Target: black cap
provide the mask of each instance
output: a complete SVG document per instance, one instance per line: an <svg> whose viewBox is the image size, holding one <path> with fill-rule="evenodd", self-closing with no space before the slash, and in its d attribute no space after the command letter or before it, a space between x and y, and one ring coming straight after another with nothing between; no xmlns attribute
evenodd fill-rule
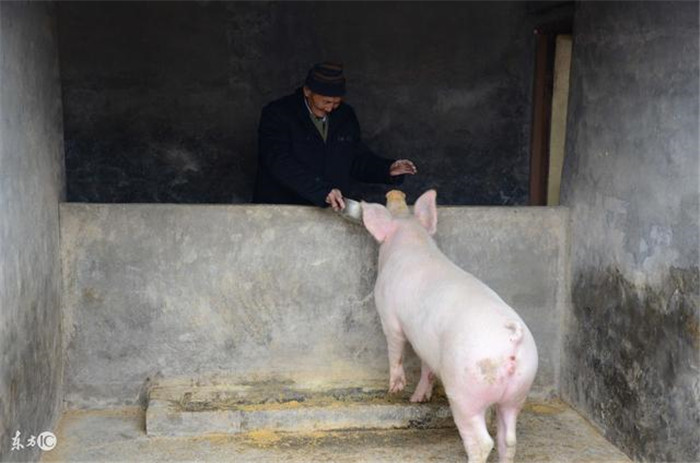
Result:
<svg viewBox="0 0 700 463"><path fill-rule="evenodd" d="M341 96L345 95L345 79L343 73L343 68L342 64L325 62L316 64L310 69L306 79L305 84L312 92L325 96Z"/></svg>

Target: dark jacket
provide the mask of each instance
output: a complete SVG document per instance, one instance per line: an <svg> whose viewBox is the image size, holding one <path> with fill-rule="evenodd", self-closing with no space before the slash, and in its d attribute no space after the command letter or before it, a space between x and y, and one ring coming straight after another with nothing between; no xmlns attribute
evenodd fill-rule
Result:
<svg viewBox="0 0 700 463"><path fill-rule="evenodd" d="M311 120L301 87L293 94L270 103L263 108L259 126L258 169L253 201L259 203L300 204L326 206L325 199L332 188L337 188L344 193L349 191L352 179L371 183L399 183L403 178L390 177L389 169L394 160L382 158L374 154L361 140L359 124L352 108L344 103L329 114L327 139L325 143Z"/></svg>

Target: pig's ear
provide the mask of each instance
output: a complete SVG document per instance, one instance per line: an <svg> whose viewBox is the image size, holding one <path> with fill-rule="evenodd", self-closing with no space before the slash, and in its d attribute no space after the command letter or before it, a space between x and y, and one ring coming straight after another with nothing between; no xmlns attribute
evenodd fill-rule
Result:
<svg viewBox="0 0 700 463"><path fill-rule="evenodd" d="M419 197L414 206L414 214L423 227L426 229L429 235L434 235L436 231L437 225L436 194L436 190L429 190Z"/></svg>
<svg viewBox="0 0 700 463"><path fill-rule="evenodd" d="M383 242L390 233L394 230L395 226L390 212L383 206L379 204L371 203L361 202L363 223L372 236L379 242Z"/></svg>

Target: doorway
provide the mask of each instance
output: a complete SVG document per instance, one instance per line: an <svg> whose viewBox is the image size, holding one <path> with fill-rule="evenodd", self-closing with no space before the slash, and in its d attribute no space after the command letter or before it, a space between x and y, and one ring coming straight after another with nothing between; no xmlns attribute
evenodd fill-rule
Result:
<svg viewBox="0 0 700 463"><path fill-rule="evenodd" d="M571 22L564 22L535 28L536 42L536 55L533 97L533 117L531 141L530 182L529 205L552 206L558 205L565 146L572 45Z"/></svg>

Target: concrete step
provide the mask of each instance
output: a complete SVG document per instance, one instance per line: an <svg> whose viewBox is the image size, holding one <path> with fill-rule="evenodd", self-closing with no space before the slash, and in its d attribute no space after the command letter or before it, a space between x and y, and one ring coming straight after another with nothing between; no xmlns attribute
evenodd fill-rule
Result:
<svg viewBox="0 0 700 463"><path fill-rule="evenodd" d="M409 402L410 392L389 395L385 387L377 384L349 385L308 385L285 381L263 381L250 383L197 386L161 383L151 387L146 415L146 430L149 437L180 437L244 433L256 431L285 432L302 432L369 429L426 428L441 428L454 426L447 400L442 390L436 389L434 397L429 403L413 404Z"/></svg>

